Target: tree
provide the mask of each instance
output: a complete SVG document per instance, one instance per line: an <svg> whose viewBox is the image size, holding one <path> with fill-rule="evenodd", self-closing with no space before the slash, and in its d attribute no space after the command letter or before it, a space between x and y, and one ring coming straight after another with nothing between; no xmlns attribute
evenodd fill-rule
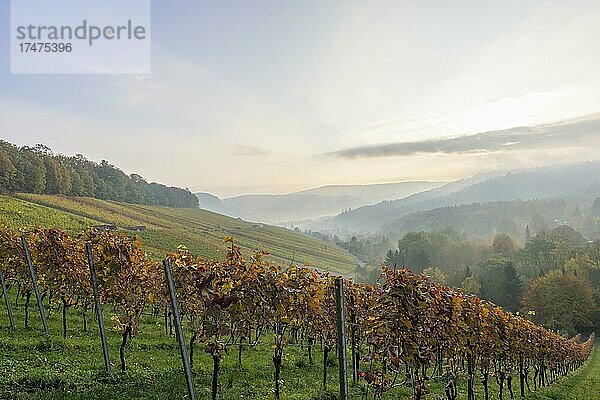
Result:
<svg viewBox="0 0 600 400"><path fill-rule="evenodd" d="M505 299L506 309L514 311L518 310L522 289L520 280L517 273L514 263L509 260L504 264L504 285L506 300Z"/></svg>
<svg viewBox="0 0 600 400"><path fill-rule="evenodd" d="M409 232L401 238L398 244L398 249L403 259L403 266L408 266L414 273L421 273L424 267L430 264L431 241L427 232Z"/></svg>
<svg viewBox="0 0 600 400"><path fill-rule="evenodd" d="M564 268L567 261L571 259L573 254L571 245L565 240L561 238L555 242L554 247L552 251L552 255L556 264L556 268Z"/></svg>
<svg viewBox="0 0 600 400"><path fill-rule="evenodd" d="M570 226L565 224L566 225L561 225L549 231L548 235L552 241L556 242L561 240L567 242L571 246L578 246L583 245L586 241L582 234L574 229Z"/></svg>
<svg viewBox="0 0 600 400"><path fill-rule="evenodd" d="M538 213L534 213L532 216L528 225L533 232L533 233L537 233L542 232L546 230L546 223L545 219L542 215Z"/></svg>
<svg viewBox="0 0 600 400"><path fill-rule="evenodd" d="M80 196L95 197L95 186L93 172L94 164L88 160L81 154L78 154L73 157L67 157L61 156L60 158L62 163L66 166L70 173L71 177L71 188L70 195L75 196Z"/></svg>
<svg viewBox="0 0 600 400"><path fill-rule="evenodd" d="M67 169L54 157L46 156L44 159L44 164L46 172L46 178L45 193L50 194L69 194L71 190L71 178Z"/></svg>
<svg viewBox="0 0 600 400"><path fill-rule="evenodd" d="M393 268L402 267L402 263L401 256L398 250L394 251L393 252L390 248L386 254L385 260L385 264L390 268Z"/></svg>
<svg viewBox="0 0 600 400"><path fill-rule="evenodd" d="M505 257L511 257L515 250L515 244L511 236L505 233L499 233L495 235L493 240L492 247L495 253L500 254Z"/></svg>
<svg viewBox="0 0 600 400"><path fill-rule="evenodd" d="M462 282L461 286L465 293L476 296L478 296L481 289L481 285L480 284L476 278L472 276L469 276Z"/></svg>
<svg viewBox="0 0 600 400"><path fill-rule="evenodd" d="M488 259L482 266L480 279L481 289L481 296L509 310L518 310L519 303L519 299L521 292L521 285L513 262L507 258L495 256Z"/></svg>
<svg viewBox="0 0 600 400"><path fill-rule="evenodd" d="M521 273L529 280L543 275L554 267L554 259L552 255L552 251L554 247L554 243L550 239L545 233L540 232L528 241L525 244L524 248L519 251L517 255L520 261L521 269Z"/></svg>
<svg viewBox="0 0 600 400"><path fill-rule="evenodd" d="M43 160L33 149L27 148L23 148L20 154L20 158L19 169L23 178L23 181L18 190L30 193L44 193L46 185L46 168Z"/></svg>
<svg viewBox="0 0 600 400"><path fill-rule="evenodd" d="M581 278L573 275L564 275L557 271L553 271L548 274L535 280L523 295L522 309L525 314L531 315L533 321L552 329L557 329L572 334L582 330L591 330L594 326L594 320L597 307L591 285Z"/></svg>
<svg viewBox="0 0 600 400"><path fill-rule="evenodd" d="M425 268L422 273L424 276L428 277L431 281L439 284L444 285L446 284L446 276L442 270L438 267L434 266L430 266Z"/></svg>
<svg viewBox="0 0 600 400"><path fill-rule="evenodd" d="M588 282L590 281L590 276L589 274L593 264L589 257L586 255L576 255L569 260L565 262L564 269L565 273L580 277L581 278Z"/></svg>
<svg viewBox="0 0 600 400"><path fill-rule="evenodd" d="M12 162L10 158L3 148L0 146L0 188L8 191L12 191L18 188L17 173L17 169Z"/></svg>

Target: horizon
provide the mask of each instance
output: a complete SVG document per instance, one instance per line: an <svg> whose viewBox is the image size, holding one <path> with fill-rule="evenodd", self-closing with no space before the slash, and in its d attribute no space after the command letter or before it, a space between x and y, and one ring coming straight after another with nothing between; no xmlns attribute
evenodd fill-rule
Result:
<svg viewBox="0 0 600 400"><path fill-rule="evenodd" d="M11 75L8 57L0 61L0 129L3 139L21 146L42 143L63 154L82 154L95 161L105 159L128 173L137 173L155 182L228 196L256 193L282 194L327 185L370 184L419 180L448 182L490 171L534 167L595 159L600 145L600 105L597 100L600 84L600 54L588 38L600 36L600 3L588 1L567 4L511 1L490 6L471 2L427 4L415 2L288 2L281 4L152 2L152 74L132 75ZM0 51L8 51L9 3L0 4L1 27Z"/></svg>
<svg viewBox="0 0 600 400"><path fill-rule="evenodd" d="M215 196L221 199L249 196L284 196L326 187L360 187L394 185L406 183L415 183L420 182L437 183L441 186L452 183L470 179L480 176L504 175L540 169L582 164L589 163L600 162L600 158L593 158L574 161L561 162L536 166L528 166L516 168L507 167L490 170L465 176L452 180L401 180L381 182L357 183L342 184L334 183L327 183L317 186L300 186L287 190L282 190L278 192L270 192L263 188L255 186L238 187L232 190L226 187L215 187L210 191L200 189L196 190L183 186L171 185L165 182L157 181L149 176L145 176L136 171L127 171L123 170L128 176L134 174L140 175L149 182L154 182L168 186L174 186L189 190L192 194L207 194ZM110 160L95 160L87 159L98 164L102 161L106 161L117 168L122 170L122 168L114 163ZM58 152L54 152L54 149L50 148L54 155L70 157L81 154L66 154ZM21 145L13 143L18 146L29 147L33 148L36 144L45 145L44 143L26 144Z"/></svg>

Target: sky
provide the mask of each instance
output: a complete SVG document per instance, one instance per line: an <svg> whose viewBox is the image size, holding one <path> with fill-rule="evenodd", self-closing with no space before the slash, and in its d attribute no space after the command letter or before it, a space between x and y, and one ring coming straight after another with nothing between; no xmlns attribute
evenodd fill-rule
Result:
<svg viewBox="0 0 600 400"><path fill-rule="evenodd" d="M59 154L80 154L97 161L105 159L129 173L138 173L149 180L227 196L251 193L282 193L328 184L361 184L415 180L449 181L491 170L504 170L600 158L600 1L352 1L181 1L152 1L152 74L136 75L11 75L9 53L10 13L9 0L0 0L0 138L18 145L46 144Z"/></svg>

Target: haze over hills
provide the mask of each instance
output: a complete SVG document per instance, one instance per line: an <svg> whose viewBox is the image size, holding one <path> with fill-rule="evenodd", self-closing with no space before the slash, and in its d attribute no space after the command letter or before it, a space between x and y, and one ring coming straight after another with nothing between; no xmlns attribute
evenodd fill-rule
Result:
<svg viewBox="0 0 600 400"><path fill-rule="evenodd" d="M348 196L359 199L369 204L374 204L381 201L402 198L410 195L444 185L447 182L415 181L407 181L409 182L356 185L328 185L296 192L299 194L308 194L330 196Z"/></svg>
<svg viewBox="0 0 600 400"><path fill-rule="evenodd" d="M600 218L594 198L582 199L551 198L539 200L535 199L525 200L499 201L465 204L454 206L442 207L424 211L418 211L390 221L382 225L381 231L390 237L399 238L408 232L429 231L439 230L448 227L466 235L467 237L489 241L498 233L504 233L520 241L525 241L528 226L530 234L564 225L568 225L574 228L590 240L600 239Z"/></svg>
<svg viewBox="0 0 600 400"><path fill-rule="evenodd" d="M584 200L592 200L600 194L600 160L575 164L559 165L519 171L491 177L477 177L450 183L440 187L393 201L386 201L370 206L362 207L344 212L332 218L323 219L306 227L312 229L340 233L379 233L392 231L403 232L407 229L426 229L426 224L407 221L417 216L406 217L414 213L446 207L485 202L578 197ZM431 228L437 224L429 224Z"/></svg>
<svg viewBox="0 0 600 400"><path fill-rule="evenodd" d="M275 195L263 194L238 196L221 199L209 193L197 193L201 208L248 220L271 223L283 223L293 221L299 221L335 215L346 209L355 208L385 200L396 199L441 186L445 182L410 181L406 182L365 185L328 185L282 195Z"/></svg>

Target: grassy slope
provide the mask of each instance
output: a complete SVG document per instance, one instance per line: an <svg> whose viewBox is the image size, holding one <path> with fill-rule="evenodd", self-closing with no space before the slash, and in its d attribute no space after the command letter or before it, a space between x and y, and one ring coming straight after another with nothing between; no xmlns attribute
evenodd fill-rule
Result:
<svg viewBox="0 0 600 400"><path fill-rule="evenodd" d="M88 198L72 198L59 196L20 194L16 197L0 196L0 220L13 227L56 227L77 233L92 225L103 224L114 224L121 228L144 225L147 229L139 234L149 252L158 258L163 256L166 251L174 250L178 245L185 245L197 254L211 258L220 258L227 249L222 240L226 236L232 236L237 244L248 254L255 250L268 250L279 262L307 263L315 267L345 274L351 273L357 264L351 256L335 245L314 239L286 229L243 221L200 209L181 209L127 204Z"/></svg>
<svg viewBox="0 0 600 400"><path fill-rule="evenodd" d="M36 303L32 300L29 329L23 328L24 314L23 299L15 306L15 290L10 290L10 295L15 313L16 326L15 330L8 328L8 319L2 303L0 310L0 399L35 400L83 399L88 400L131 399L145 400L172 399L184 399L186 391L176 339L165 334L161 317L154 319L147 315L143 316L139 332L126 347L127 373L118 373L118 351L120 339L117 333L108 329L110 358L117 366L111 375L104 374L101 348L97 324L88 312L88 332L83 332L81 312L75 309L68 311L69 334L66 340L61 337L61 314L57 306L53 306L48 320L52 337L48 343L44 338ZM222 370L219 380L220 400L254 399L271 400L273 396L271 335L266 332L255 349L244 348L241 366L237 362L237 347L231 347L222 364ZM282 376L282 400L325 400L337 398L337 363L332 356L329 363L327 392L322 391L322 354L317 343L314 347L314 365L309 364L306 349L290 343L284 353ZM580 370L561 380L554 386L526 396L529 400L588 400L600 398L600 349L597 345L590 360ZM194 373L194 383L198 400L210 398L211 358L196 346ZM430 400L443 399L443 380L435 379L428 384L431 390ZM406 386L385 394L384 399L409 399L411 392ZM364 382L350 387L351 399L360 399L366 387ZM458 399L466 399L466 378L461 378ZM497 386L492 378L490 385L490 399L498 399ZM483 399L481 384L476 380L476 399ZM111 307L105 308L105 320L110 321ZM518 397L518 380L514 381L514 390ZM185 335L189 340L190 332L186 330ZM505 390L505 399L510 398Z"/></svg>
<svg viewBox="0 0 600 400"><path fill-rule="evenodd" d="M559 385L547 388L532 396L532 399L539 400L561 399L570 400L585 400L600 399L600 345L596 344L595 348L589 360L585 366L571 375L571 376L561 381Z"/></svg>

